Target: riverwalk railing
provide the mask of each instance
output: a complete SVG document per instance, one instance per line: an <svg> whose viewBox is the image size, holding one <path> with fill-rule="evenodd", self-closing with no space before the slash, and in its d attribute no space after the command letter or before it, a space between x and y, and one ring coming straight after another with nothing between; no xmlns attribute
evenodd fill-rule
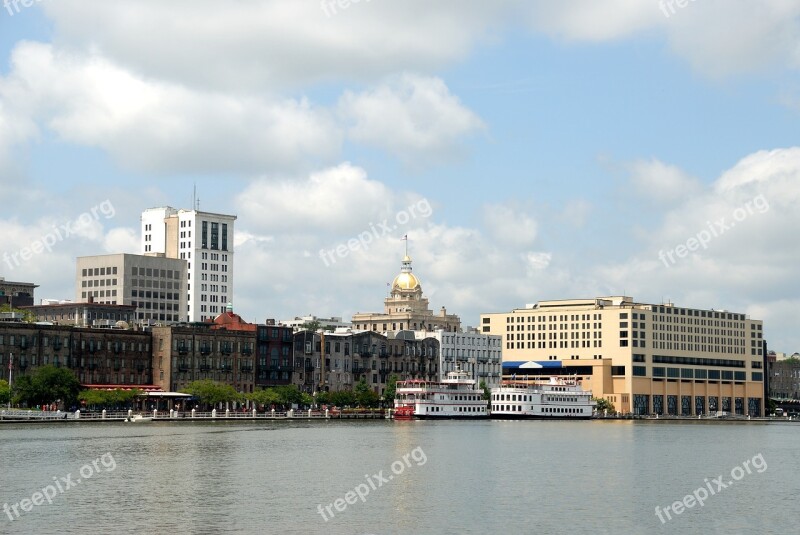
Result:
<svg viewBox="0 0 800 535"><path fill-rule="evenodd" d="M216 420L272 420L295 419L379 419L387 417L387 411L366 409L347 409L343 410L329 409L324 410L292 409L285 411L272 410L264 412L253 410L242 411L224 410L200 411L195 410L185 411L135 411L79 411L72 412L11 409L0 411L0 421L51 421L64 420L97 421L151 420L155 421Z"/></svg>

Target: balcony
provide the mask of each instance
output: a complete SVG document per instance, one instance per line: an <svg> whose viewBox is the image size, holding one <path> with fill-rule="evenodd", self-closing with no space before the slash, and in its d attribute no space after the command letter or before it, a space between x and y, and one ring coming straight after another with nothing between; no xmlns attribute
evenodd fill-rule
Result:
<svg viewBox="0 0 800 535"><path fill-rule="evenodd" d="M222 364L224 365L220 365L220 371L225 372L231 372L232 370L232 365L230 364Z"/></svg>
<svg viewBox="0 0 800 535"><path fill-rule="evenodd" d="M240 369L241 372L246 373L250 373L253 371L253 367L251 366L241 366Z"/></svg>
<svg viewBox="0 0 800 535"><path fill-rule="evenodd" d="M178 350L179 355L187 355L188 353L188 347L184 346L180 346L179 345Z"/></svg>
<svg viewBox="0 0 800 535"><path fill-rule="evenodd" d="M211 370L211 366L208 364L200 364L199 368L201 372L207 372Z"/></svg>
<svg viewBox="0 0 800 535"><path fill-rule="evenodd" d="M200 354L203 355L209 355L211 352L211 347L209 346L202 346L200 349Z"/></svg>
<svg viewBox="0 0 800 535"><path fill-rule="evenodd" d="M389 358L390 356L390 354L389 353L385 351L382 351L378 354L379 358Z"/></svg>
<svg viewBox="0 0 800 535"><path fill-rule="evenodd" d="M136 369L138 373L142 373L145 369L145 365L143 364L137 364Z"/></svg>
<svg viewBox="0 0 800 535"><path fill-rule="evenodd" d="M359 354L361 358L370 358L374 355L369 351L363 351L365 352L360 352Z"/></svg>
<svg viewBox="0 0 800 535"><path fill-rule="evenodd" d="M310 371L314 370L314 366L313 363L308 362L306 363L305 364L304 368L306 371Z"/></svg>
<svg viewBox="0 0 800 535"><path fill-rule="evenodd" d="M178 370L181 372L185 372L189 371L190 367L189 364L185 362L182 362L178 364Z"/></svg>
<svg viewBox="0 0 800 535"><path fill-rule="evenodd" d="M241 354L245 356L249 356L252 355L252 349L248 348L246 348L242 350Z"/></svg>
<svg viewBox="0 0 800 535"><path fill-rule="evenodd" d="M23 370L27 369L28 365L29 364L25 361L22 361L18 363L18 368L21 370Z"/></svg>
<svg viewBox="0 0 800 535"><path fill-rule="evenodd" d="M352 373L357 375L360 374L367 373L372 369L362 366L353 366L352 371Z"/></svg>

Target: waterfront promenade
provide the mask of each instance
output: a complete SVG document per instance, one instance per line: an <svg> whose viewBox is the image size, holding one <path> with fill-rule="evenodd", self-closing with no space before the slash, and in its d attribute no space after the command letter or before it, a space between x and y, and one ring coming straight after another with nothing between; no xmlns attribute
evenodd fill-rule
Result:
<svg viewBox="0 0 800 535"><path fill-rule="evenodd" d="M0 423L109 422L120 422L139 416L154 421L185 422L213 421L284 420L333 420L382 419L390 418L390 410L327 410L323 411L305 410L298 410L258 412L254 410L245 412L225 410L206 412L193 410L189 411L147 411L143 412L125 411L73 412L51 411L35 411L13 409L0 411Z"/></svg>

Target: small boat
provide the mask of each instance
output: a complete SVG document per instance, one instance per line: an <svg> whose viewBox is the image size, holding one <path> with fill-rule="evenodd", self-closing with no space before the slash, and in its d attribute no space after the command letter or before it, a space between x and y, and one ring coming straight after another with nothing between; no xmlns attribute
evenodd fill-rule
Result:
<svg viewBox="0 0 800 535"><path fill-rule="evenodd" d="M125 421L133 423L152 422L153 418L154 417L146 417L140 414L136 415L134 415L127 417L126 417Z"/></svg>
<svg viewBox="0 0 800 535"><path fill-rule="evenodd" d="M592 417L594 408L596 403L592 400L592 392L583 390L579 383L570 379L551 377L548 382L535 382L505 381L498 387L493 388L491 392L491 417L497 419L587 419Z"/></svg>
<svg viewBox="0 0 800 535"><path fill-rule="evenodd" d="M446 378L441 381L410 380L398 381L396 390L394 419L400 420L413 418L426 419L451 419L455 418L472 419L488 418L488 402L483 398L484 392L476 386L475 382L466 371L457 369L448 373Z"/></svg>

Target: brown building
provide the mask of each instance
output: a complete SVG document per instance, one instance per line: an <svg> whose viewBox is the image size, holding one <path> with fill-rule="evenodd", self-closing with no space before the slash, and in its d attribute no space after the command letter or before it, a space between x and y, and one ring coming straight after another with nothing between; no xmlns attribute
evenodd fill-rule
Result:
<svg viewBox="0 0 800 535"><path fill-rule="evenodd" d="M0 365L6 372L12 359L12 379L31 374L39 367L47 365L67 368L73 371L81 383L88 388L98 385L137 387L152 391L152 382L150 334L146 332L120 329L75 328L67 326L43 325L28 323L0 323Z"/></svg>
<svg viewBox="0 0 800 535"><path fill-rule="evenodd" d="M167 391L179 391L195 380L208 379L232 385L238 391L244 393L252 392L254 388L254 361L255 331L229 330L210 323L193 323L188 324L154 327L152 331L154 382Z"/></svg>
<svg viewBox="0 0 800 535"><path fill-rule="evenodd" d="M292 384L292 376L295 371L295 367L293 347L293 327L274 325L273 321L265 325L257 325L257 334L256 386L262 388ZM303 370L298 370L302 374Z"/></svg>
<svg viewBox="0 0 800 535"><path fill-rule="evenodd" d="M295 371L293 379L299 388L309 393L320 391L334 391L351 389L363 378L376 394L382 395L390 376L395 373L400 380L415 379L437 380L439 351L439 342L433 337L417 340L412 331L403 331L390 338L382 334L370 331L326 333L305 331L298 331L294 336ZM323 362L322 355L323 346L325 358Z"/></svg>

